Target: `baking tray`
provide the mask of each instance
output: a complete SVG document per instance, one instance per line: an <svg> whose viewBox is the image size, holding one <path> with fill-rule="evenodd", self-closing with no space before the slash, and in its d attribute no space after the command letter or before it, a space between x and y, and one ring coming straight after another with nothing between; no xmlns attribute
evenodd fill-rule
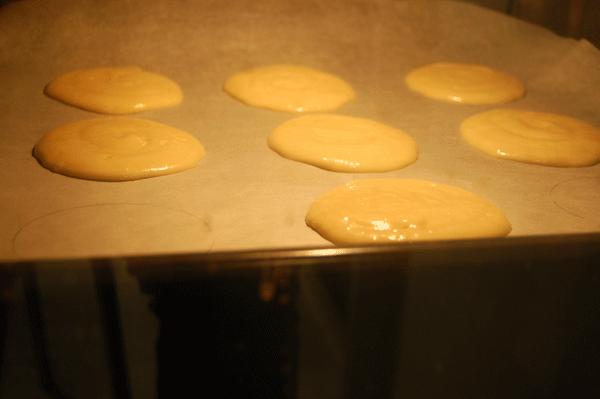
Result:
<svg viewBox="0 0 600 399"><path fill-rule="evenodd" d="M513 226L512 237L582 234L600 232L600 165L583 168L554 168L493 159L464 144L457 130L462 119L493 107L448 104L427 99L407 90L402 78L414 67L438 60L483 63L511 73L524 81L528 94L509 107L567 114L599 126L600 52L587 41L562 38L546 30L471 4L446 1L321 1L185 2L181 1L73 2L65 0L16 2L0 7L0 80L2 88L0 126L1 153L0 160L0 260L7 262L22 260L159 255L322 247L331 245L306 226L303 219L311 202L320 194L351 179L377 177L417 178L452 184L484 196L503 209ZM205 146L208 154L197 168L174 175L122 183L85 181L54 174L41 167L31 155L32 147L45 132L64 123L101 116L65 105L44 96L43 88L54 76L73 69L108 65L135 65L170 76L184 88L184 102L178 107L136 114L193 133ZM354 85L358 98L338 110L339 114L371 118L404 130L417 140L420 150L418 162L395 172L372 174L334 173L282 158L268 148L265 141L272 129L293 115L248 107L230 98L221 89L226 78L240 69L274 63L296 63L335 73Z"/></svg>

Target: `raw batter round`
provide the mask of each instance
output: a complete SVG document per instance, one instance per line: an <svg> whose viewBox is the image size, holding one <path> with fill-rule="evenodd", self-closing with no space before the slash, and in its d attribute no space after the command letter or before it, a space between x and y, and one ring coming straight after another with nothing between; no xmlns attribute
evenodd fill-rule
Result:
<svg viewBox="0 0 600 399"><path fill-rule="evenodd" d="M412 70L405 78L406 83L410 89L427 97L448 102L470 104L497 104L510 102L522 97L525 91L523 84L516 78L506 73L482 65L438 62Z"/></svg>
<svg viewBox="0 0 600 399"><path fill-rule="evenodd" d="M494 157L551 166L568 167L590 166L600 162L600 129L584 122L570 117L556 114L508 109L497 109L476 114L463 121L460 128L462 135L467 142L476 148Z"/></svg>
<svg viewBox="0 0 600 399"><path fill-rule="evenodd" d="M275 151L286 158L310 164L327 170L352 173L359 172L383 172L403 168L417 159L417 144L413 139L402 131L368 119L330 114L319 114L298 117L285 122L275 129L268 138L268 144Z"/></svg>
<svg viewBox="0 0 600 399"><path fill-rule="evenodd" d="M306 216L306 223L326 239L336 244L390 243L395 242L425 240L460 239L506 236L511 230L511 226L501 210L484 198L456 187L421 180L403 179L367 179L353 181L332 190L323 195L313 203Z"/></svg>
<svg viewBox="0 0 600 399"><path fill-rule="evenodd" d="M332 111L355 97L352 87L337 76L302 66L282 64L251 69L237 73L228 79L224 86L225 91L235 98L248 105L277 111L298 112Z"/></svg>
<svg viewBox="0 0 600 399"><path fill-rule="evenodd" d="M107 181L120 181L135 180L173 173L194 167L206 153L202 145L193 135L169 126L149 120L121 117L84 120L64 125L49 132L35 145L34 155L44 167L54 172L73 177L85 179Z"/></svg>
<svg viewBox="0 0 600 399"><path fill-rule="evenodd" d="M164 76L146 71L136 66L112 67L76 70L61 75L51 81L45 88L45 92L48 96L68 104L90 111L108 114L126 114L139 112L147 110L174 106L180 104L183 97L181 89L175 82Z"/></svg>

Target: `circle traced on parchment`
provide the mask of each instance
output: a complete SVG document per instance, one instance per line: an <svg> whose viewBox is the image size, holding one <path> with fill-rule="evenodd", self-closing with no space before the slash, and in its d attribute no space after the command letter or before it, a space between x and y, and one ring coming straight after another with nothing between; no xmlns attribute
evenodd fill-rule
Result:
<svg viewBox="0 0 600 399"><path fill-rule="evenodd" d="M29 258L48 257L80 257L129 255L204 250L209 249L212 242L210 220L182 210L157 205L137 203L108 203L88 205L61 210L33 219L19 229L13 238L13 249L17 255Z"/></svg>
<svg viewBox="0 0 600 399"><path fill-rule="evenodd" d="M580 218L586 219L600 223L600 177L581 177L564 181L557 184L551 190L550 195L555 205L562 210L572 216Z"/></svg>

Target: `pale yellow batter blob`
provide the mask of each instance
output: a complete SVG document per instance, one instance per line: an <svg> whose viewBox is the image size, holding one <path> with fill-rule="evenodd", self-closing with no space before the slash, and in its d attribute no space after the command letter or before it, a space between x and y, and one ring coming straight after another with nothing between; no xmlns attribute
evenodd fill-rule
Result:
<svg viewBox="0 0 600 399"><path fill-rule="evenodd" d="M410 89L427 97L448 102L470 104L497 104L510 102L522 97L525 91L523 84L516 78L506 73L481 65L439 62L420 67L410 72L405 79L406 83Z"/></svg>
<svg viewBox="0 0 600 399"><path fill-rule="evenodd" d="M54 172L69 176L85 179L107 181L120 181L135 180L173 173L194 167L206 153L202 145L193 135L169 126L149 120L121 117L84 120L64 125L49 132L34 147L34 155L44 167Z"/></svg>
<svg viewBox="0 0 600 399"><path fill-rule="evenodd" d="M462 239L505 236L511 231L511 225L500 210L484 198L459 188L427 181L407 179L369 179L353 181L334 189L320 197L313 203L306 216L306 223L326 239L336 244L352 244L383 243L424 240Z"/></svg>
<svg viewBox="0 0 600 399"><path fill-rule="evenodd" d="M584 122L567 116L555 114L507 109L497 109L472 115L462 123L460 128L462 135L467 142L476 148L494 157L544 165L564 167L577 167L593 165L600 162L600 129Z"/></svg>
<svg viewBox="0 0 600 399"><path fill-rule="evenodd" d="M225 91L235 98L249 105L278 111L295 112L313 112L334 110L355 97L352 87L337 76L302 66L282 64L251 69L235 74L226 81L224 87Z"/></svg>
<svg viewBox="0 0 600 399"><path fill-rule="evenodd" d="M127 67L113 67L75 70L56 77L46 86L45 91L47 95L65 103L90 111L108 114L128 114L153 109L175 106L181 103L183 95L181 89L175 82L164 76L146 71L138 67L131 66Z"/></svg>
<svg viewBox="0 0 600 399"><path fill-rule="evenodd" d="M328 170L340 172L382 172L402 168L413 162L417 159L417 144L413 139L402 131L368 119L328 114L319 114L298 117L283 123L272 132L268 139L269 146L275 151L286 158L306 163Z"/></svg>

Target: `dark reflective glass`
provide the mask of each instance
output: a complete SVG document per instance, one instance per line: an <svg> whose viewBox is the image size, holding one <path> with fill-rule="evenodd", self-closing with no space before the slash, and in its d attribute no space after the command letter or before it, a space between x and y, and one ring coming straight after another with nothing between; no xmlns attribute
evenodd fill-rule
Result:
<svg viewBox="0 0 600 399"><path fill-rule="evenodd" d="M402 246L228 253L145 258L103 259L10 264L0 265L0 398L46 397L51 398L152 398L196 397L219 398L531 398L600 397L600 235L434 243Z"/></svg>

